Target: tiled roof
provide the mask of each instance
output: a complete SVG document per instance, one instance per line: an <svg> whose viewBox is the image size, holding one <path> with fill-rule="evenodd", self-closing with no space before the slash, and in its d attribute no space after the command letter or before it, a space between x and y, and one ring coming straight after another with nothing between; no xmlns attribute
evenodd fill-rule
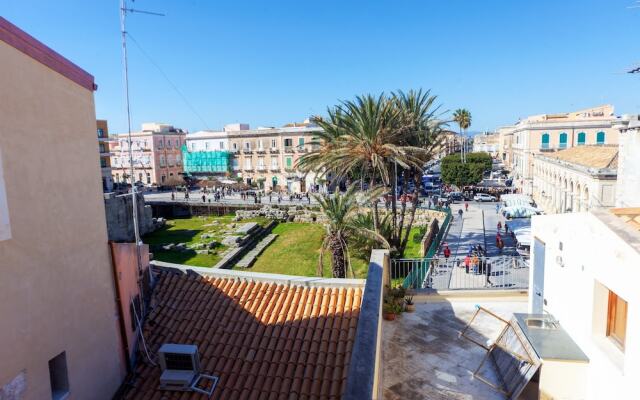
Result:
<svg viewBox="0 0 640 400"><path fill-rule="evenodd" d="M543 153L542 156L567 162L591 168L605 168L616 169L618 161L618 146L604 146L578 146L552 153Z"/></svg>
<svg viewBox="0 0 640 400"><path fill-rule="evenodd" d="M144 336L153 358L163 343L194 344L198 346L202 373L216 375L220 378L211 399L285 399L308 398L339 399L343 393L361 305L362 289L351 287L307 287L234 279L201 276L194 273L180 274L162 271L151 301L151 309L144 326ZM160 367L151 365L142 354L139 359L132 385L125 394L125 399L201 399L207 397L197 393L164 391L159 389Z"/></svg>

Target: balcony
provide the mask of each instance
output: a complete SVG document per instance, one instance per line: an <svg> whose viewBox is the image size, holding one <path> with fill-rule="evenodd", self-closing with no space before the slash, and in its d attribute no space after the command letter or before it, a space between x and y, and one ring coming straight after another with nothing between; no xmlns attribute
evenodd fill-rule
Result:
<svg viewBox="0 0 640 400"><path fill-rule="evenodd" d="M271 147L270 149L270 153L276 154L280 152L280 149L276 147Z"/></svg>
<svg viewBox="0 0 640 400"><path fill-rule="evenodd" d="M246 167L242 170L245 172L253 172L254 170L254 168L252 167Z"/></svg>
<svg viewBox="0 0 640 400"><path fill-rule="evenodd" d="M280 167L278 166L273 166L273 164L270 168L270 171L274 172L278 172L280 171Z"/></svg>
<svg viewBox="0 0 640 400"><path fill-rule="evenodd" d="M261 154L265 154L266 152L267 151L263 148L258 148L257 150L256 148L256 153Z"/></svg>
<svg viewBox="0 0 640 400"><path fill-rule="evenodd" d="M257 171L265 171L268 169L263 165L258 165L257 167Z"/></svg>
<svg viewBox="0 0 640 400"><path fill-rule="evenodd" d="M291 154L295 153L295 151L294 147L290 146L291 147L285 147L284 150L285 153L289 153Z"/></svg>
<svg viewBox="0 0 640 400"><path fill-rule="evenodd" d="M254 151L251 149L250 149L245 148L242 150L243 154L250 154Z"/></svg>
<svg viewBox="0 0 640 400"><path fill-rule="evenodd" d="M299 153L307 153L308 151L308 149L307 148L303 146L300 146L296 148L296 151Z"/></svg>

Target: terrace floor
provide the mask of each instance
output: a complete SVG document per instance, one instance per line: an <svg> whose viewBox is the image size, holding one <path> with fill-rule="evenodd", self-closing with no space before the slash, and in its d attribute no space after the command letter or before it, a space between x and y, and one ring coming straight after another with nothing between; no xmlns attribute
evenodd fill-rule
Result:
<svg viewBox="0 0 640 400"><path fill-rule="evenodd" d="M526 297L488 298L454 299L421 303L417 301L415 313L404 313L394 321L383 321L383 385L384 399L391 400L409 399L450 400L483 400L504 399L504 396L479 380L473 378L473 373L480 363L486 352L480 347L463 338L459 338L459 334L476 311L477 304L508 320L517 312L526 312L527 306ZM503 326L498 320L481 313L472 326L470 333L474 338L486 341L495 339ZM483 373L491 375L491 371L483 369Z"/></svg>

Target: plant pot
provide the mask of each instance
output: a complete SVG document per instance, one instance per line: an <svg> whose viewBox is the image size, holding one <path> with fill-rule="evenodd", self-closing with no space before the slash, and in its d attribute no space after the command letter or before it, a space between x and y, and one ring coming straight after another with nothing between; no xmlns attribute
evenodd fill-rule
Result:
<svg viewBox="0 0 640 400"><path fill-rule="evenodd" d="M387 312L383 313L383 318L386 320L391 321L396 319L396 314L392 312Z"/></svg>
<svg viewBox="0 0 640 400"><path fill-rule="evenodd" d="M414 312L416 308L415 304L410 304L412 305L407 304L405 307L405 311L408 312Z"/></svg>

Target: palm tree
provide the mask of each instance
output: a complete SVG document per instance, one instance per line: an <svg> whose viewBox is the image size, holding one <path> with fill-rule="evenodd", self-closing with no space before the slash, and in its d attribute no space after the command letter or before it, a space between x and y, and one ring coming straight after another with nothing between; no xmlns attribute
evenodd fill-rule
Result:
<svg viewBox="0 0 640 400"><path fill-rule="evenodd" d="M315 195L315 197L328 220L326 227L326 235L322 243L317 271L317 276L322 276L323 268L323 255L326 250L330 251L331 255L331 260L332 276L335 278L347 278L347 271L351 277L355 277L351 267L348 246L348 241L353 238L358 237L367 237L383 243L388 247L388 244L385 239L371 230L356 225L356 217L358 208L359 208L355 194L357 188L357 184L352 184L344 194L337 193L333 196L326 195L322 196Z"/></svg>
<svg viewBox="0 0 640 400"><path fill-rule="evenodd" d="M404 133L401 127L400 112L391 99L382 94L377 97L369 95L355 97L355 101L343 101L338 106L328 109L328 118L314 117L313 121L324 130L318 136L321 145L319 149L304 155L298 160L297 167L306 172L319 170L321 174L332 172L338 180L344 178L355 171L359 171L361 177L369 182L369 189L375 188L378 181L388 186L392 173L389 166L397 164L401 169L422 163L422 157L418 156L424 150L403 144L401 137ZM379 227L378 199L372 200L374 228L377 232Z"/></svg>
<svg viewBox="0 0 640 400"><path fill-rule="evenodd" d="M466 138L466 131L471 125L472 118L470 112L465 109L456 109L453 114L453 120L459 125L461 137L463 132L464 132L462 147L462 159L464 163L466 160L465 150Z"/></svg>

